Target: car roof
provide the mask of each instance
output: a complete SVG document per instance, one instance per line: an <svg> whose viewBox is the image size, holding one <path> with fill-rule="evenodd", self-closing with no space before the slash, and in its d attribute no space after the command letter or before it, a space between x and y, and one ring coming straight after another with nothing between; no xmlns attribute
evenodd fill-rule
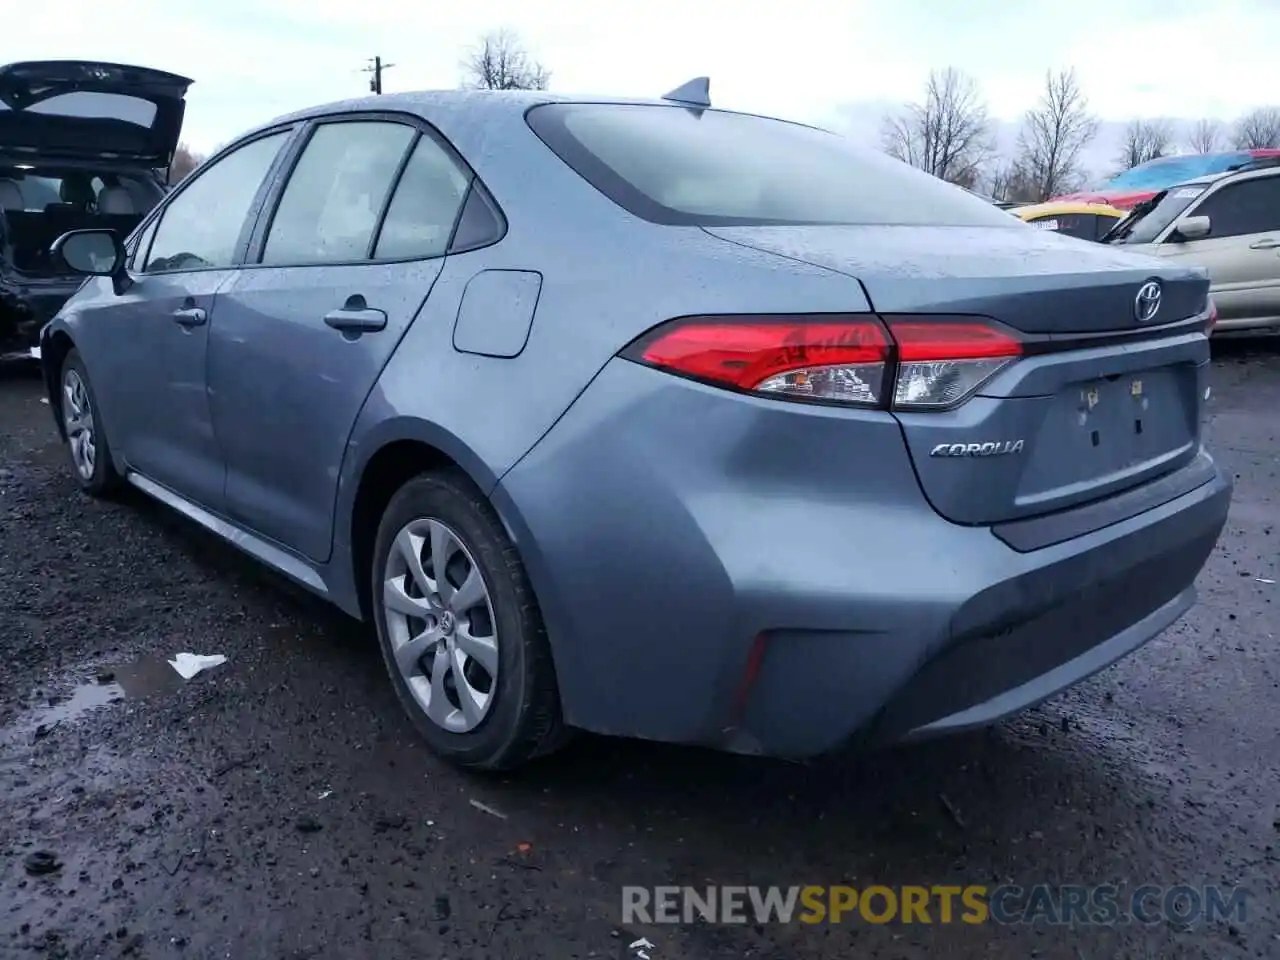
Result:
<svg viewBox="0 0 1280 960"><path fill-rule="evenodd" d="M1098 215L1119 218L1125 215L1124 211L1104 203L1081 201L1048 201L1048 202L1028 204L1013 209L1009 212L1021 218L1032 216L1082 214Z"/></svg>
<svg viewBox="0 0 1280 960"><path fill-rule="evenodd" d="M610 95L562 94L533 90L448 89L400 92L380 95L371 95L314 105L281 115L242 132L229 141L218 153L253 136L285 124L302 122L319 117L365 112L405 113L417 116L440 127L447 137L446 125L454 128L483 126L486 121L505 123L512 120L523 120L523 115L533 106L555 103L636 105L706 110L716 113L752 116L829 133L828 129L787 118L712 107L703 108L673 100Z"/></svg>
<svg viewBox="0 0 1280 960"><path fill-rule="evenodd" d="M551 103L580 103L663 106L668 107L690 106L672 100L604 95L568 95L535 90L487 90L449 89L416 91L366 96L316 105L279 116L235 138L236 140L282 124L303 121L317 117L363 111L401 112L418 115L426 119L449 116L475 118L486 115L509 117L522 116L530 107ZM745 113L711 107L705 109L722 113ZM797 123L783 118L767 117L786 123Z"/></svg>
<svg viewBox="0 0 1280 960"><path fill-rule="evenodd" d="M1210 185L1231 178L1240 178L1251 179L1280 174L1280 164L1268 164L1250 168L1229 170L1217 173L1205 175L1182 182L1168 188L1172 190L1180 187Z"/></svg>

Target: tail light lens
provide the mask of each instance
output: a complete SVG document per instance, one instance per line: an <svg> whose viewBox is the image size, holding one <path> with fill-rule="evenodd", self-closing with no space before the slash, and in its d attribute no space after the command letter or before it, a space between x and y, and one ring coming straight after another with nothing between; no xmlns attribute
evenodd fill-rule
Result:
<svg viewBox="0 0 1280 960"><path fill-rule="evenodd" d="M990 324L972 318L940 319L890 319L887 326L876 316L860 315L751 316L679 318L657 327L624 350L621 356L679 375L740 391L783 398L831 401L865 407L905 409L946 409L962 403L999 371L1022 355L1021 342Z"/></svg>
<svg viewBox="0 0 1280 960"><path fill-rule="evenodd" d="M885 327L874 317L829 315L825 317L739 317L679 319L659 327L624 352L632 359L695 379L748 392L878 406L884 398L890 343Z"/></svg>
<svg viewBox="0 0 1280 960"><path fill-rule="evenodd" d="M1206 323L1206 334L1211 335L1215 327L1218 320L1218 309L1213 301L1209 301L1208 319Z"/></svg>
<svg viewBox="0 0 1280 960"><path fill-rule="evenodd" d="M998 372L1022 355L1022 345L1018 340L982 322L966 321L940 322L905 320L889 322L892 335L898 346L898 367L893 398L893 407L903 409L936 409L953 407L969 397Z"/></svg>

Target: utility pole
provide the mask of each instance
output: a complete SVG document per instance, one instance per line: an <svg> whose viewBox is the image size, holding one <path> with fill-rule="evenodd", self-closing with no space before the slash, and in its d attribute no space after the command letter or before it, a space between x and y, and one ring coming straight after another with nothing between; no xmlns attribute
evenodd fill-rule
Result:
<svg viewBox="0 0 1280 960"><path fill-rule="evenodd" d="M380 56L376 56L369 61L370 66L365 68L362 72L370 73L372 76L370 82L370 89L374 94L381 95L383 91L382 86L382 77L383 71L396 65L392 63L383 63Z"/></svg>

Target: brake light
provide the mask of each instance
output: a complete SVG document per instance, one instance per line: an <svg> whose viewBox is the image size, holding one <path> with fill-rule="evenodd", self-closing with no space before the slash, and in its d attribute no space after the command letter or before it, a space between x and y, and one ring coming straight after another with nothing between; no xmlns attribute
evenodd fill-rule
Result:
<svg viewBox="0 0 1280 960"><path fill-rule="evenodd" d="M1218 320L1218 308L1211 299L1209 305L1208 319L1206 325L1206 334L1212 334Z"/></svg>
<svg viewBox="0 0 1280 960"><path fill-rule="evenodd" d="M662 325L628 349L625 355L650 365L699 380L744 391L876 406L883 402L890 342L883 326L875 317L831 315L807 317L710 317L681 319Z"/></svg>
<svg viewBox="0 0 1280 960"><path fill-rule="evenodd" d="M784 399L809 399L885 409L943 409L959 405L1023 352L1018 339L982 319L890 318L887 326L877 317L864 314L836 315L691 317L677 319L659 326L622 351L622 356L669 372L726 388Z"/></svg>

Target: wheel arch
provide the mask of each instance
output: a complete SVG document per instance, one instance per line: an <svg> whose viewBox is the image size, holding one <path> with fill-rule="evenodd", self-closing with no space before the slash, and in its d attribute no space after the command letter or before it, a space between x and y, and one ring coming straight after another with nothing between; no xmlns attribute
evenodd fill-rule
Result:
<svg viewBox="0 0 1280 960"><path fill-rule="evenodd" d="M66 441L66 429L63 421L60 382L62 368L66 358L72 350L76 349L76 344L66 329L59 326L50 329L42 339L44 343L41 349L40 365L42 376L54 415L56 426L61 440Z"/></svg>
<svg viewBox="0 0 1280 960"><path fill-rule="evenodd" d="M340 488L335 525L335 560L345 556L352 580L354 607L366 621L371 615L370 581L378 523L387 504L398 489L412 477L431 470L454 470L467 478L492 507L512 541L516 541L511 523L491 497L499 478L473 449L454 434L428 421L405 417L384 421L361 438L346 481Z"/></svg>

